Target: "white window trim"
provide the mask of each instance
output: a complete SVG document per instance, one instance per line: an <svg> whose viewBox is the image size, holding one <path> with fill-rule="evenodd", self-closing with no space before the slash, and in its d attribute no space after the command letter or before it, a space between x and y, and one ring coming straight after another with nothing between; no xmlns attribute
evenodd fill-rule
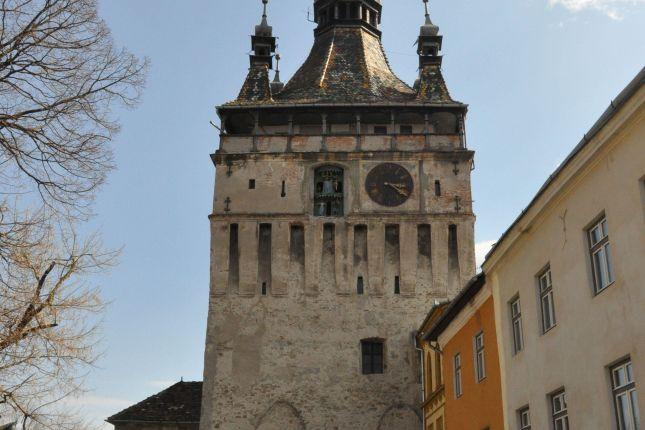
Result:
<svg viewBox="0 0 645 430"><path fill-rule="evenodd" d="M463 394L462 387L462 368L461 357L460 353L456 353L453 359L453 370L454 372L453 379L455 395L456 398L460 398Z"/></svg>
<svg viewBox="0 0 645 430"><path fill-rule="evenodd" d="M638 403L636 387L633 372L633 367L631 359L628 359L609 368L610 373L613 403L616 421L618 430L623 430L637 428L641 424L637 420L640 415L638 408ZM627 399L628 417L631 418L630 427L626 427L619 404L619 399L624 397ZM620 385L616 379L616 372L623 369L625 376L625 382Z"/></svg>
<svg viewBox="0 0 645 430"><path fill-rule="evenodd" d="M530 410L529 405L518 410L518 429L521 430L531 430ZM525 423L523 418L526 416L526 421Z"/></svg>
<svg viewBox="0 0 645 430"><path fill-rule="evenodd" d="M587 234L592 274L594 293L597 295L604 291L615 283L615 273L612 260L611 244L608 229L608 222L605 214L599 220L594 222L587 230ZM593 235L594 231L599 231L601 236L598 240L594 242ZM596 263L596 255L601 254L600 268ZM606 279L606 283L601 283L601 279L599 279L598 273L601 273Z"/></svg>
<svg viewBox="0 0 645 430"><path fill-rule="evenodd" d="M538 290L540 313L541 320L540 324L541 328L541 333L545 334L557 326L557 323L555 307L555 302L553 290L553 285L551 268L547 267L538 277ZM547 322L547 317L549 317L550 323L548 326ZM548 305L545 305L545 298L547 301Z"/></svg>
<svg viewBox="0 0 645 430"><path fill-rule="evenodd" d="M509 302L510 309L511 323L512 342L513 350L513 355L516 355L521 352L524 348L523 330L523 326L521 306L521 301L519 296L517 296ZM515 333L516 322L519 331L519 335L516 339L516 331ZM514 308L515 303L517 306L518 311L515 315Z"/></svg>
<svg viewBox="0 0 645 430"><path fill-rule="evenodd" d="M550 395L552 423L554 429L558 428L557 423L563 423L562 429L569 430L570 426L569 423L568 410L568 406L566 398L566 392L564 389L556 392ZM556 411L556 399L561 399L560 404L564 406L562 409Z"/></svg>
<svg viewBox="0 0 645 430"><path fill-rule="evenodd" d="M483 330L474 336L473 341L474 362L475 378L477 383L482 382L486 377L485 345L484 335ZM478 340L481 339L481 347L478 347ZM481 368L481 374L479 373Z"/></svg>

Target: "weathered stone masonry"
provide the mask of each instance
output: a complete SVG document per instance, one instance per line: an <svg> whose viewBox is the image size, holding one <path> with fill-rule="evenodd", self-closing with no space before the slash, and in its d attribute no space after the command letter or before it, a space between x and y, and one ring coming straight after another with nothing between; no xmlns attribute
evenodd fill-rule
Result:
<svg viewBox="0 0 645 430"><path fill-rule="evenodd" d="M212 157L217 169L211 228L211 288L201 429L419 429L421 395L420 370L413 332L434 299L452 298L474 274L474 219L469 185L474 153L466 148L464 126L466 106L451 99L440 72L441 36L428 17L419 37L420 76L414 87L409 87L392 73L380 43L380 2L375 0L315 1L317 26L314 45L307 61L286 85L269 79L276 42L265 16L253 37L251 68L238 99L218 108L223 130L218 151ZM383 373L364 374L360 340L383 342ZM376 169L398 172L367 186L368 175Z"/></svg>

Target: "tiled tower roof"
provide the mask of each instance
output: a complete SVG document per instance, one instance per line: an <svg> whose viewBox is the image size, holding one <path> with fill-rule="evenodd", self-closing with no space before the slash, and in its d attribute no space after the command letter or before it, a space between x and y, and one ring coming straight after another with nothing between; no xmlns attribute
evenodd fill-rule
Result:
<svg viewBox="0 0 645 430"><path fill-rule="evenodd" d="M414 89L395 75L390 66L381 42L381 33L378 27L380 16L365 20L332 18L328 16L323 20L321 10L315 9L319 25L315 32L314 43L308 58L286 85L271 85L270 72L273 63L268 59L260 63L255 56L242 89L237 99L224 105L224 107L265 105L362 104L461 104L452 100L442 75L440 50L442 37L438 35L439 28L431 22L426 8L426 23L421 28L419 39L420 73ZM325 5L327 12L339 13L334 0L316 0L316 9ZM375 2L380 14L380 2L373 0L362 0ZM270 50L275 51L275 43Z"/></svg>

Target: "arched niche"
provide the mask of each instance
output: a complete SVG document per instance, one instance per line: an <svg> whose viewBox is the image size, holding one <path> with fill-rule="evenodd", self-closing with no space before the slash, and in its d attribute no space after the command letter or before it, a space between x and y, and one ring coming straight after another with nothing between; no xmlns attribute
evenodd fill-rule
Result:
<svg viewBox="0 0 645 430"><path fill-rule="evenodd" d="M272 405L260 419L258 424L255 430L306 430L306 426L298 410L291 404L283 401L279 401Z"/></svg>
<svg viewBox="0 0 645 430"><path fill-rule="evenodd" d="M402 404L394 405L387 410L380 419L377 430L390 430L413 429L417 429L421 428L421 419L417 411L410 406Z"/></svg>

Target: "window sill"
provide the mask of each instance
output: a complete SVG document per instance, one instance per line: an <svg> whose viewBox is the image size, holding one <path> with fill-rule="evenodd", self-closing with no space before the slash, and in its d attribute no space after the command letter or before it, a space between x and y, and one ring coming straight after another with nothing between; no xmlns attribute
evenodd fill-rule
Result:
<svg viewBox="0 0 645 430"><path fill-rule="evenodd" d="M596 297L603 293L604 292L609 289L616 284L616 281L613 281L606 286L599 290L594 290L594 297Z"/></svg>
<svg viewBox="0 0 645 430"><path fill-rule="evenodd" d="M557 328L557 323L555 324L549 328L545 330L541 333L541 336L545 336L546 335L550 332Z"/></svg>

